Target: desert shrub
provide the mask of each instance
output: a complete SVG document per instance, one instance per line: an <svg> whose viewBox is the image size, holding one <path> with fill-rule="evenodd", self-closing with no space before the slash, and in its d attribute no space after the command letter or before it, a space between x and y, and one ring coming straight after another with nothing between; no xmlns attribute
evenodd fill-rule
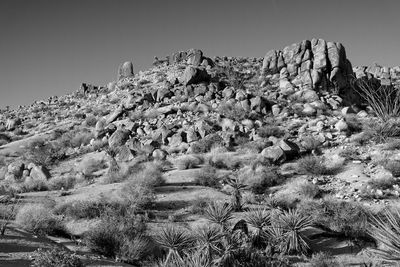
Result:
<svg viewBox="0 0 400 267"><path fill-rule="evenodd" d="M51 213L51 209L50 209L42 204L27 204L20 208L16 216L16 223L26 230L39 234L60 235L64 235L66 231L62 221L60 218Z"/></svg>
<svg viewBox="0 0 400 267"><path fill-rule="evenodd" d="M241 153L247 153L245 152L255 153L259 153L265 148L271 145L269 141L262 140L259 140L255 141L251 141L240 145L238 150L237 151Z"/></svg>
<svg viewBox="0 0 400 267"><path fill-rule="evenodd" d="M347 148L341 151L340 151L339 155L347 160L358 160L360 157L360 155L357 149L353 147L347 147Z"/></svg>
<svg viewBox="0 0 400 267"><path fill-rule="evenodd" d="M93 134L89 129L81 128L76 128L78 129L71 130L63 134L59 141L64 147L70 147L75 148L80 147L83 145L88 145L93 138L94 140L94 136Z"/></svg>
<svg viewBox="0 0 400 267"><path fill-rule="evenodd" d="M323 228L342 234L345 236L357 238L367 236L368 220L368 216L369 212L359 203L343 201L327 198L328 199L316 200L303 200L298 206L299 212L312 216L316 224Z"/></svg>
<svg viewBox="0 0 400 267"><path fill-rule="evenodd" d="M146 257L147 253L151 253L149 250L149 243L147 237L145 236L146 226L145 222L142 217L133 213L128 213L121 216L120 214L112 213L102 215L100 222L99 222L97 226L91 229L84 235L84 239L89 249L102 255L110 257L122 257L125 261L136 264L145 257Z"/></svg>
<svg viewBox="0 0 400 267"><path fill-rule="evenodd" d="M22 192L27 192L40 191L44 191L48 190L47 180L38 179L34 179L30 177L27 177L23 183L19 184L18 183L19 191Z"/></svg>
<svg viewBox="0 0 400 267"><path fill-rule="evenodd" d="M335 267L339 265L339 264L334 257L332 257L329 253L323 252L320 252L313 254L309 262L310 266L313 267Z"/></svg>
<svg viewBox="0 0 400 267"><path fill-rule="evenodd" d="M391 119L391 120L380 122L373 121L366 123L363 131L365 136L364 137L364 138L372 140L378 143L383 143L387 142L390 138L396 137L400 137L400 123L399 121L395 119Z"/></svg>
<svg viewBox="0 0 400 267"><path fill-rule="evenodd" d="M336 173L340 170L341 166L340 165L329 167L326 165L324 157L314 156L306 156L302 158L301 158L297 161L298 167L298 172L313 175L331 175Z"/></svg>
<svg viewBox="0 0 400 267"><path fill-rule="evenodd" d="M91 115L91 116L86 117L85 122L86 125L90 127L95 127L95 126L97 122L97 118L95 116Z"/></svg>
<svg viewBox="0 0 400 267"><path fill-rule="evenodd" d="M304 150L309 152L320 148L321 144L321 142L313 136L311 135L306 135L301 137L301 145L304 149Z"/></svg>
<svg viewBox="0 0 400 267"><path fill-rule="evenodd" d="M111 209L118 210L122 210L126 208L126 205L121 201L113 201L103 197L95 200L78 200L66 202L58 205L54 208L53 212L58 215L63 215L75 219L91 219L99 217L106 212Z"/></svg>
<svg viewBox="0 0 400 267"><path fill-rule="evenodd" d="M220 185L218 176L215 168L211 166L207 165L203 167L197 172L196 173L194 179L196 184L198 185L211 187L215 188L219 188Z"/></svg>
<svg viewBox="0 0 400 267"><path fill-rule="evenodd" d="M81 172L86 177L90 177L94 174L93 173L102 169L106 168L106 164L104 160L100 159L101 160L90 157L84 157L77 167L77 170Z"/></svg>
<svg viewBox="0 0 400 267"><path fill-rule="evenodd" d="M249 119L251 117L250 114L250 113L240 106L235 105L230 103L225 103L221 105L220 105L218 109L218 113L222 115L227 118L231 119L235 121L241 121L245 119Z"/></svg>
<svg viewBox="0 0 400 267"><path fill-rule="evenodd" d="M361 123L356 115L346 115L345 118L346 123L348 127L347 130L348 133L351 134L361 132L363 129L363 124Z"/></svg>
<svg viewBox="0 0 400 267"><path fill-rule="evenodd" d="M399 177L400 175L400 161L394 160L390 160L383 164L383 165L385 169L391 172L394 177Z"/></svg>
<svg viewBox="0 0 400 267"><path fill-rule="evenodd" d="M208 205L209 204L209 200L207 198L197 197L192 203L190 207L190 209L191 213L196 214L203 214L205 209Z"/></svg>
<svg viewBox="0 0 400 267"><path fill-rule="evenodd" d="M320 190L318 186L308 181L305 181L301 183L298 183L298 186L297 191L299 195L305 198L314 198L320 194Z"/></svg>
<svg viewBox="0 0 400 267"><path fill-rule="evenodd" d="M142 209L146 209L150 207L154 202L156 198L155 194L153 189L146 185L141 184L137 184L133 181L128 181L123 188L121 194L122 192L122 197L132 206L139 210Z"/></svg>
<svg viewBox="0 0 400 267"><path fill-rule="evenodd" d="M151 188L153 188L162 185L165 181L165 180L162 173L162 166L159 164L155 162L147 162L142 165L143 168L138 171L139 172L134 173L128 177L128 182L133 183L140 185L147 186Z"/></svg>
<svg viewBox="0 0 400 267"><path fill-rule="evenodd" d="M194 168L203 163L203 159L200 156L196 155L184 155L175 159L175 164L178 169L181 170L191 169Z"/></svg>
<svg viewBox="0 0 400 267"><path fill-rule="evenodd" d="M58 176L54 177L47 181L47 187L51 190L62 190L60 189L67 190L71 189L75 186L76 180L77 179L73 176L72 175L68 176L64 176L66 177Z"/></svg>
<svg viewBox="0 0 400 267"><path fill-rule="evenodd" d="M42 139L36 139L28 144L26 148L26 152L24 156L27 161L32 162L38 165L46 166L47 167L52 165L65 158L66 149L57 143L53 142L48 142Z"/></svg>
<svg viewBox="0 0 400 267"><path fill-rule="evenodd" d="M255 194L260 194L265 193L266 189L272 186L277 185L282 182L281 178L274 167L258 165L254 167L247 166L239 170L238 179L244 184Z"/></svg>
<svg viewBox="0 0 400 267"><path fill-rule="evenodd" d="M395 140L391 140L387 143L383 145L382 150L396 150L400 149L400 139L393 139Z"/></svg>
<svg viewBox="0 0 400 267"><path fill-rule="evenodd" d="M393 187L393 185L399 184L399 181L392 177L386 177L384 178L376 179L372 179L367 182L367 186L368 184L371 189L378 189L383 190L392 189Z"/></svg>
<svg viewBox="0 0 400 267"><path fill-rule="evenodd" d="M267 138L271 136L280 137L282 137L285 133L285 131L281 128L278 126L273 126L267 125L258 129L258 135L263 138Z"/></svg>
<svg viewBox="0 0 400 267"><path fill-rule="evenodd" d="M379 86L371 79L359 78L361 79L355 79L352 83L353 87L359 94L368 104L372 109L381 121L387 121L391 119L400 115L400 99L399 92L398 88L394 86L380 85Z"/></svg>
<svg viewBox="0 0 400 267"><path fill-rule="evenodd" d="M202 153L206 153L210 151L213 146L223 144L223 139L217 134L209 134L200 140L196 142L191 145L191 150L192 148L193 153L198 153L196 154Z"/></svg>
<svg viewBox="0 0 400 267"><path fill-rule="evenodd" d="M84 265L80 258L76 254L72 254L68 251L63 249L58 248L54 248L50 250L46 250L40 249L36 250L33 256L33 260L31 264L32 267L60 267L58 266L67 267L83 267Z"/></svg>

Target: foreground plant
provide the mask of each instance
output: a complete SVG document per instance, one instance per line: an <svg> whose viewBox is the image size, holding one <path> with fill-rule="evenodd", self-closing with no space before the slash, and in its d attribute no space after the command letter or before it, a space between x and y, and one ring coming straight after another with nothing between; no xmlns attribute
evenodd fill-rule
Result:
<svg viewBox="0 0 400 267"><path fill-rule="evenodd" d="M229 222L233 217L232 213L233 211L232 206L226 203L216 202L211 202L206 208L204 211L204 216L211 222L221 226L225 229L228 227Z"/></svg>
<svg viewBox="0 0 400 267"><path fill-rule="evenodd" d="M371 221L371 226L369 230L369 234L379 243L385 246L382 248L375 249L374 252L386 260L394 262L400 262L400 212L398 209L394 210L390 210L386 209L382 216L372 216Z"/></svg>

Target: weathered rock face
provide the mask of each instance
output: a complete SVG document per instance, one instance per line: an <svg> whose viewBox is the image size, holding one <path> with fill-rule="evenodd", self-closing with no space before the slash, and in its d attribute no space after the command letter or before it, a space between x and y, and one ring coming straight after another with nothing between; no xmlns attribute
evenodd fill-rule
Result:
<svg viewBox="0 0 400 267"><path fill-rule="evenodd" d="M182 78L181 76L181 81L186 85L195 84L203 82L207 82L210 80L210 76L205 69L201 68L202 67L198 68L192 66L188 66L185 70L185 71Z"/></svg>
<svg viewBox="0 0 400 267"><path fill-rule="evenodd" d="M82 93L86 95L86 94L96 92L99 88L100 87L90 84L86 83L82 83L80 89Z"/></svg>
<svg viewBox="0 0 400 267"><path fill-rule="evenodd" d="M365 77L369 79L373 77L374 78L378 79L382 85L396 85L400 84L400 66L390 67L381 66L377 64L373 65L375 66L357 66L353 68L356 78L361 78Z"/></svg>
<svg viewBox="0 0 400 267"><path fill-rule="evenodd" d="M290 92L297 88L302 89L315 89L319 88L328 89L330 88L338 90L345 88L349 85L349 79L353 73L350 61L347 59L345 49L342 44L334 42L327 42L321 39L312 39L293 44L284 48L283 50L271 50L265 55L262 68L262 76L270 78L279 78L279 87Z"/></svg>
<svg viewBox="0 0 400 267"><path fill-rule="evenodd" d="M118 71L118 80L125 79L123 78L133 77L134 75L133 67L133 63L129 61L127 61L120 65Z"/></svg>
<svg viewBox="0 0 400 267"><path fill-rule="evenodd" d="M187 51L182 51L174 53L170 58L170 64L176 64L185 63L190 65L199 66L205 58L203 57L203 53L201 50L197 49L190 49Z"/></svg>

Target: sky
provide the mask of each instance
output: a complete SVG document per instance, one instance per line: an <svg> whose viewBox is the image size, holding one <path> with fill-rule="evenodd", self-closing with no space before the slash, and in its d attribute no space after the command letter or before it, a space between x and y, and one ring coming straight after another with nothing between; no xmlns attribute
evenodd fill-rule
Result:
<svg viewBox="0 0 400 267"><path fill-rule="evenodd" d="M0 0L0 107L25 105L56 95L60 96L77 90L82 82L103 85L116 79L118 66L123 61L133 61L135 73L150 67L155 55L161 58L174 52L195 48L201 49L206 56L228 56L263 57L270 49L281 49L286 46L305 39L319 38L343 43L346 49L347 55L353 65L370 65L377 63L387 66L400 66L400 21L398 13L400 9L400 1L378 0L245 0L59 0Z"/></svg>

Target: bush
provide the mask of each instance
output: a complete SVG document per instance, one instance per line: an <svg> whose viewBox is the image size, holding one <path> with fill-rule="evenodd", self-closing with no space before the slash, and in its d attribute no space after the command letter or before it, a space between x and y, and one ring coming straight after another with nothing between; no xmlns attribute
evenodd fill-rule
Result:
<svg viewBox="0 0 400 267"><path fill-rule="evenodd" d="M255 167L247 166L243 168L239 171L239 179L243 184L248 186L251 191L256 194L260 194L264 193L267 188L277 185L283 181L276 171L275 167L268 166L256 165Z"/></svg>
<svg viewBox="0 0 400 267"><path fill-rule="evenodd" d="M360 157L360 155L357 149L353 147L347 147L347 148L341 151L340 151L339 155L347 160L358 160Z"/></svg>
<svg viewBox="0 0 400 267"><path fill-rule="evenodd" d="M381 122L373 122L367 123L364 129L364 134L366 139L370 139L378 143L383 143L387 142L390 138L396 137L400 137L400 123L397 119L392 119L387 121Z"/></svg>
<svg viewBox="0 0 400 267"><path fill-rule="evenodd" d="M312 255L312 257L309 263L311 267L334 267L339 266L339 263L335 260L336 259L329 254L324 252L319 252L317 253Z"/></svg>
<svg viewBox="0 0 400 267"><path fill-rule="evenodd" d="M218 177L215 168L208 165L203 167L195 174L195 183L198 185L216 188L219 188L220 185Z"/></svg>
<svg viewBox="0 0 400 267"><path fill-rule="evenodd" d="M131 205L135 207L135 209L145 209L150 207L154 202L156 198L154 191L151 187L147 186L148 185L137 184L133 181L128 181L125 185L122 190L122 197Z"/></svg>
<svg viewBox="0 0 400 267"><path fill-rule="evenodd" d="M103 214L112 209L115 210L123 210L127 204L122 203L122 201L112 201L103 197L99 199L95 200L77 200L64 203L57 205L54 209L54 213L59 215L63 215L75 219L91 219L100 217Z"/></svg>
<svg viewBox="0 0 400 267"><path fill-rule="evenodd" d="M60 235L64 235L66 231L61 219L51 213L50 209L42 204L27 204L20 208L16 216L16 223L25 229L34 233L39 234Z"/></svg>
<svg viewBox="0 0 400 267"><path fill-rule="evenodd" d="M36 250L33 257L33 261L31 266L36 267L61 267L59 266L66 267L83 267L84 265L78 256L67 251L59 248L55 248L51 250L44 250L40 249Z"/></svg>
<svg viewBox="0 0 400 267"><path fill-rule="evenodd" d="M309 152L320 148L321 144L322 143L313 136L311 135L306 135L301 137L301 145L304 149L304 150Z"/></svg>
<svg viewBox="0 0 400 267"><path fill-rule="evenodd" d="M65 177L59 176L51 178L48 182L47 185L50 190L67 190L71 189L75 186L76 180L77 179L73 176L67 176Z"/></svg>
<svg viewBox="0 0 400 267"><path fill-rule="evenodd" d="M95 116L91 115L91 116L86 117L85 122L86 125L90 127L95 127L95 126L97 122L97 118Z"/></svg>
<svg viewBox="0 0 400 267"><path fill-rule="evenodd" d="M104 161L102 160L95 159L91 157L85 157L79 164L77 167L78 171L82 172L85 177L90 177L92 176L94 172L98 171L107 167Z"/></svg>
<svg viewBox="0 0 400 267"><path fill-rule="evenodd" d="M318 186L310 182L306 181L302 182L304 183L299 183L298 186L297 193L298 191L299 195L304 197L305 198L314 198L320 194L320 191Z"/></svg>
<svg viewBox="0 0 400 267"><path fill-rule="evenodd" d="M191 213L196 214L203 214L205 209L208 205L209 204L209 200L207 198L203 198L199 197L195 199L190 207L190 209Z"/></svg>
<svg viewBox="0 0 400 267"><path fill-rule="evenodd" d="M334 199L325 199L321 200L303 200L298 206L299 212L312 216L316 224L323 228L326 228L330 230L344 235L344 236L357 238L360 237L367 237L368 219L368 211L360 204L353 202L342 201Z"/></svg>
<svg viewBox="0 0 400 267"><path fill-rule="evenodd" d="M266 125L268 126L264 126L258 129L258 135L263 138L267 138L271 136L278 137L278 138L283 136L285 133L286 132L279 127L277 126L272 126Z"/></svg>
<svg viewBox="0 0 400 267"><path fill-rule="evenodd" d="M42 139L38 139L29 143L26 148L26 152L24 156L27 161L32 162L38 165L46 166L47 167L56 163L61 160L65 158L65 152L66 152L65 148L61 146L57 143L52 143L45 141Z"/></svg>
<svg viewBox="0 0 400 267"><path fill-rule="evenodd" d="M133 213L122 214L114 213L109 213L102 216L98 226L90 230L85 234L84 239L88 247L93 251L108 257L114 257L118 256L128 262L132 263L136 263L146 257L148 253L152 253L149 250L149 243L145 235L146 227L145 223L142 217Z"/></svg>
<svg viewBox="0 0 400 267"><path fill-rule="evenodd" d="M389 171L391 172L394 177L399 177L400 175L400 161L394 160L389 160L388 162L384 163L384 168Z"/></svg>
<svg viewBox="0 0 400 267"><path fill-rule="evenodd" d="M196 155L184 155L175 159L175 164L178 169L181 170L191 169L194 168L203 163L203 160L200 156Z"/></svg>
<svg viewBox="0 0 400 267"><path fill-rule="evenodd" d="M150 188L153 188L161 185L164 184L165 180L162 173L162 166L154 162L148 162L142 164L142 168L138 172L134 173L128 177L128 183L132 183L143 186L146 186Z"/></svg>
<svg viewBox="0 0 400 267"><path fill-rule="evenodd" d="M323 157L315 156L307 156L302 158L301 158L297 161L298 167L298 172L307 174L312 175L331 175L337 173L338 170L340 170L341 166L339 165L331 167L327 166Z"/></svg>
<svg viewBox="0 0 400 267"><path fill-rule="evenodd" d="M368 104L379 118L379 119L383 121L387 121L392 118L400 116L400 97L398 88L394 86L378 85L376 83L373 79L360 78L355 80L352 84L355 90Z"/></svg>
<svg viewBox="0 0 400 267"><path fill-rule="evenodd" d="M347 115L345 116L345 120L346 122L348 127L347 130L349 134L357 133L362 131L363 129L363 124L361 123L356 115Z"/></svg>
<svg viewBox="0 0 400 267"><path fill-rule="evenodd" d="M93 138L94 140L94 136L93 134L90 130L82 128L78 128L67 132L63 134L59 141L64 147L68 147L77 148L81 147L83 145L88 145Z"/></svg>
<svg viewBox="0 0 400 267"><path fill-rule="evenodd" d="M400 149L400 139L395 139L390 141L382 147L382 150L396 150Z"/></svg>
<svg viewBox="0 0 400 267"><path fill-rule="evenodd" d="M191 147L193 153L198 153L196 154L202 153L206 153L210 151L213 146L223 144L223 139L217 134L209 134L200 140L192 144Z"/></svg>

